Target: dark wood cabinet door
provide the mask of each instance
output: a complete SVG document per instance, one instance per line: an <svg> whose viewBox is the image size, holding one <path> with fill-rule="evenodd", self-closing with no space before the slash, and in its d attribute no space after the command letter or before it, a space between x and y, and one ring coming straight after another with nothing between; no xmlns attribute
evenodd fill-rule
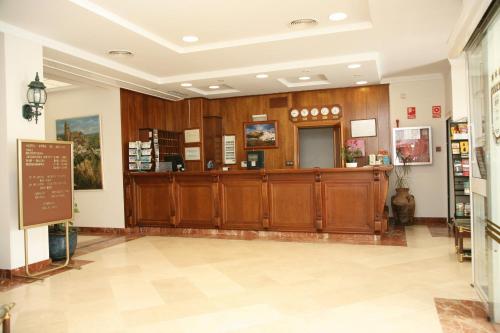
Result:
<svg viewBox="0 0 500 333"><path fill-rule="evenodd" d="M315 213L314 180L312 176L307 178L298 176L294 178L289 177L289 180L281 179L269 179L270 230L294 231L316 231L314 223Z"/></svg>
<svg viewBox="0 0 500 333"><path fill-rule="evenodd" d="M162 179L144 179L136 178L134 189L135 193L135 218L137 226L167 226L171 223L170 190L171 183Z"/></svg>
<svg viewBox="0 0 500 333"><path fill-rule="evenodd" d="M228 181L224 179L221 183L222 219L222 227L225 229L235 229L258 230L263 228L262 221L263 216L262 211L262 182L259 178L254 180Z"/></svg>
<svg viewBox="0 0 500 333"><path fill-rule="evenodd" d="M327 182L323 183L324 213L325 224L324 231L328 232L351 233L373 233L374 212L373 183L369 181L364 181L363 180L350 182Z"/></svg>

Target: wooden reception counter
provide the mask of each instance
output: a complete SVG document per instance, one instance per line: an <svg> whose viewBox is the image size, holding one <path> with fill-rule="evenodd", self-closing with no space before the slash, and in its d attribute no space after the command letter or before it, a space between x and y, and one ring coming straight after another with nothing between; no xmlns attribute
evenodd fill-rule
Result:
<svg viewBox="0 0 500 333"><path fill-rule="evenodd" d="M340 233L379 234L387 231L387 216L383 213L388 189L388 171L392 170L392 166L379 166L374 167L322 169L262 170L254 171L150 173L126 173L124 178L125 184L125 211L127 227L214 228L232 230L262 230Z"/></svg>

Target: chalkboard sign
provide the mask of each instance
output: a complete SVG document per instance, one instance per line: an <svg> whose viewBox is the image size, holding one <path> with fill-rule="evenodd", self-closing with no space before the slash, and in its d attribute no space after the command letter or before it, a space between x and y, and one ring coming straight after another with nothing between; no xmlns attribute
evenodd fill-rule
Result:
<svg viewBox="0 0 500 333"><path fill-rule="evenodd" d="M18 173L19 195L19 228L24 229L65 222L73 219L73 142L24 140L18 139Z"/></svg>

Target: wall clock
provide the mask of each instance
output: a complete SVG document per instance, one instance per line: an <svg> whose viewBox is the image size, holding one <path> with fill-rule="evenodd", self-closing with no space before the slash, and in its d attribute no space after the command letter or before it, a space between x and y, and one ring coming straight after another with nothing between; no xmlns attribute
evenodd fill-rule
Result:
<svg viewBox="0 0 500 333"><path fill-rule="evenodd" d="M302 117L307 117L309 114L309 110L305 108L303 109L302 109L300 113Z"/></svg>
<svg viewBox="0 0 500 333"><path fill-rule="evenodd" d="M320 111L316 108L312 108L314 109L311 109L311 115L315 117L318 116L319 112Z"/></svg>
<svg viewBox="0 0 500 333"><path fill-rule="evenodd" d="M292 109L294 110L291 110L290 114L292 118L297 118L299 115L299 111L296 109Z"/></svg>
<svg viewBox="0 0 500 333"><path fill-rule="evenodd" d="M341 111L339 106L336 105L332 107L331 111L333 115L338 116L340 114L340 110Z"/></svg>
<svg viewBox="0 0 500 333"><path fill-rule="evenodd" d="M329 108L325 107L321 108L321 114L324 116L328 115L330 111Z"/></svg>

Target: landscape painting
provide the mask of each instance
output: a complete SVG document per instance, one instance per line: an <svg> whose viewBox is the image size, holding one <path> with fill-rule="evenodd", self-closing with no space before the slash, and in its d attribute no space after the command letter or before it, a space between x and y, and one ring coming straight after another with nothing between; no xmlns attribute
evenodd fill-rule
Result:
<svg viewBox="0 0 500 333"><path fill-rule="evenodd" d="M247 149L278 148L278 126L277 121L265 121L263 122L250 122L244 123L244 148Z"/></svg>
<svg viewBox="0 0 500 333"><path fill-rule="evenodd" d="M100 131L100 120L99 115L91 116L56 120L56 128L57 140L68 141L72 141L74 148L74 190L90 190L103 189L102 174L101 146Z"/></svg>

